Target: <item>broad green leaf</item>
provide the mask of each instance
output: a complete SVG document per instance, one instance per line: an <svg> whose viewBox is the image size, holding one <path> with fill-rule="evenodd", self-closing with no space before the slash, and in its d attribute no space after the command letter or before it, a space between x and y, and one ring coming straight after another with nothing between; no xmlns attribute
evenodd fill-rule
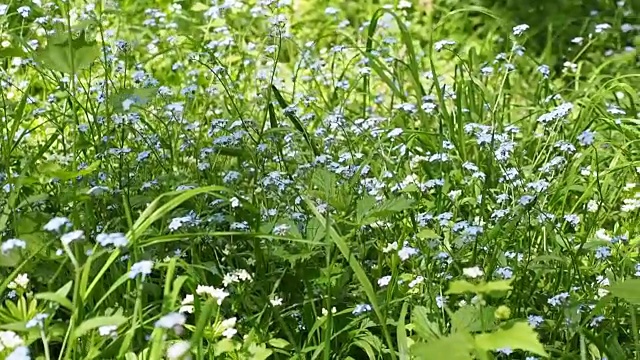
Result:
<svg viewBox="0 0 640 360"><path fill-rule="evenodd" d="M67 74L73 74L79 71L87 68L100 56L101 52L100 48L96 42L87 42L85 38L85 33L83 30L76 39L67 39L62 42L59 40L50 39L47 46L36 52L35 59L48 69L61 72Z"/></svg>
<svg viewBox="0 0 640 360"><path fill-rule="evenodd" d="M224 338L216 343L214 346L214 356L219 356L222 354L236 350L236 346L231 339Z"/></svg>
<svg viewBox="0 0 640 360"><path fill-rule="evenodd" d="M510 284L512 280L500 280L488 282L482 282L475 284L469 282L465 280L457 280L450 283L449 290L447 290L446 294L462 294L468 292L479 294L480 293L485 293L502 292L510 290L512 288Z"/></svg>
<svg viewBox="0 0 640 360"><path fill-rule="evenodd" d="M610 293L615 296L623 299L632 304L640 304L640 279L629 279L627 280L613 284L609 288Z"/></svg>
<svg viewBox="0 0 640 360"><path fill-rule="evenodd" d="M428 318L429 311L425 307L421 306L416 306L412 311L412 323L417 334L424 340L430 341L430 340L438 338L441 334L437 324L431 322Z"/></svg>
<svg viewBox="0 0 640 360"><path fill-rule="evenodd" d="M431 360L474 360L471 354L474 349L473 337L467 333L454 333L452 335L424 343L415 343L411 348L411 353L416 359Z"/></svg>
<svg viewBox="0 0 640 360"><path fill-rule="evenodd" d="M358 200L356 207L356 219L357 223L360 223L371 210L375 206L376 202L375 198L367 195Z"/></svg>
<svg viewBox="0 0 640 360"><path fill-rule="evenodd" d="M198 12L202 12L207 10L211 7L207 5L200 2L195 2L191 8L191 11Z"/></svg>
<svg viewBox="0 0 640 360"><path fill-rule="evenodd" d="M127 318L121 315L113 315L111 316L101 316L86 320L79 325L74 331L73 336L80 337L92 330L104 326L119 326L127 321Z"/></svg>
<svg viewBox="0 0 640 360"><path fill-rule="evenodd" d="M440 237L434 230L430 229L422 229L417 235L417 237L423 239L427 240L434 239L440 239Z"/></svg>
<svg viewBox="0 0 640 360"><path fill-rule="evenodd" d="M140 107L144 106L150 102L156 95L159 89L155 87L149 88L133 88L123 89L117 92L110 97L110 103L116 112L124 112L123 105L122 105L125 100L130 100L134 102L132 105L134 107Z"/></svg>
<svg viewBox="0 0 640 360"><path fill-rule="evenodd" d="M411 208L415 201L412 199L400 196L395 198L387 200L374 210L372 213L378 216L382 216L402 211Z"/></svg>
<svg viewBox="0 0 640 360"><path fill-rule="evenodd" d="M451 316L452 330L454 332L464 331L467 332L473 332L490 331L495 328L495 318L494 314L495 308L490 306L484 307L478 307L469 305L460 308Z"/></svg>
<svg viewBox="0 0 640 360"><path fill-rule="evenodd" d="M549 356L538 339L538 334L525 322L517 322L503 327L492 333L478 335L475 337L476 347L484 351L494 351L503 348L509 348L515 350L524 350L542 356Z"/></svg>
<svg viewBox="0 0 640 360"><path fill-rule="evenodd" d="M291 346L291 345L287 340L279 338L273 338L268 341L268 344L273 347L278 348L285 349Z"/></svg>

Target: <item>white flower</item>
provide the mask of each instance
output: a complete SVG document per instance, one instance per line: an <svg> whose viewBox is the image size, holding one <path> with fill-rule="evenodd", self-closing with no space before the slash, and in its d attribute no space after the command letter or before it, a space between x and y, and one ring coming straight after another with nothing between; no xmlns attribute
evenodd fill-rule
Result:
<svg viewBox="0 0 640 360"><path fill-rule="evenodd" d="M484 275L484 272L477 266L469 268L467 268L463 269L463 274L468 277L473 278L477 278Z"/></svg>
<svg viewBox="0 0 640 360"><path fill-rule="evenodd" d="M215 288L211 286L208 286L198 285L196 289L196 293L199 295L206 294L216 299L219 306L222 302L229 294L228 292L226 292L224 288Z"/></svg>
<svg viewBox="0 0 640 360"><path fill-rule="evenodd" d="M408 284L409 288L413 288L418 285L424 282L424 277L420 276L418 276Z"/></svg>
<svg viewBox="0 0 640 360"><path fill-rule="evenodd" d="M98 328L98 331L101 336L111 336L113 337L117 335L117 326L115 325L106 325Z"/></svg>
<svg viewBox="0 0 640 360"><path fill-rule="evenodd" d="M186 356L191 346L189 341L178 341L170 346L167 350L166 355L167 359L171 360L186 359L185 354Z"/></svg>
<svg viewBox="0 0 640 360"><path fill-rule="evenodd" d="M388 253L392 251L394 251L398 249L398 246L397 242L392 242L388 244L387 245L386 247L382 249L383 253Z"/></svg>
<svg viewBox="0 0 640 360"><path fill-rule="evenodd" d="M18 239L9 239L1 244L1 251L4 255L5 254L12 250L16 248L20 248L25 249L26 247L26 242L22 240Z"/></svg>
<svg viewBox="0 0 640 360"><path fill-rule="evenodd" d="M447 40L439 40L441 41L437 41L434 45L434 49L439 52L440 51L446 46L455 45L456 43L455 41Z"/></svg>
<svg viewBox="0 0 640 360"><path fill-rule="evenodd" d="M6 360L30 360L29 349L25 346L21 346L17 348L4 359Z"/></svg>
<svg viewBox="0 0 640 360"><path fill-rule="evenodd" d="M281 306L283 303L283 299L281 297L275 296L271 299L270 298L270 302L274 307L277 306Z"/></svg>
<svg viewBox="0 0 640 360"><path fill-rule="evenodd" d="M402 261L406 261L410 257L417 254L418 250L415 248L409 247L411 246L404 245L403 248L398 251L398 255Z"/></svg>
<svg viewBox="0 0 640 360"><path fill-rule="evenodd" d="M15 289L19 287L25 289L26 289L29 282L28 274L24 273L16 276L16 277L13 281L8 284L8 288L11 289Z"/></svg>
<svg viewBox="0 0 640 360"><path fill-rule="evenodd" d="M610 242L613 239L608 235L606 230L601 228L596 231L595 236L597 239Z"/></svg>
<svg viewBox="0 0 640 360"><path fill-rule="evenodd" d="M600 298L601 298L609 294L609 290L603 288L599 288L597 293L597 297Z"/></svg>
<svg viewBox="0 0 640 360"><path fill-rule="evenodd" d="M24 342L22 338L12 331L0 331L0 353L4 349L13 349L19 346L23 345Z"/></svg>
<svg viewBox="0 0 640 360"><path fill-rule="evenodd" d="M187 294L183 300L182 299L181 305L182 305L179 310L180 313L193 313L194 309L193 302L194 302L194 298L193 294Z"/></svg>
<svg viewBox="0 0 640 360"><path fill-rule="evenodd" d="M235 327L237 319L235 318L237 317L233 317L228 319L223 320L220 324L220 328L225 329L231 328Z"/></svg>
<svg viewBox="0 0 640 360"><path fill-rule="evenodd" d="M122 233L111 233L107 234L105 233L101 233L96 236L96 241L104 247L111 245L115 247L125 247L128 243L126 236Z"/></svg>
<svg viewBox="0 0 640 360"><path fill-rule="evenodd" d="M225 330L222 333L223 336L229 339L233 337L237 332L238 331L234 328L229 328Z"/></svg>
<svg viewBox="0 0 640 360"><path fill-rule="evenodd" d="M377 282L380 287L384 287L388 285L391 279L391 276L389 275L385 276L381 277L383 278L378 279L378 281Z"/></svg>
<svg viewBox="0 0 640 360"><path fill-rule="evenodd" d="M323 316L329 315L328 314L328 310L324 308L322 308L321 312ZM336 307L332 307L331 312L333 314L335 314L337 311Z"/></svg>
<svg viewBox="0 0 640 360"><path fill-rule="evenodd" d="M178 313L170 313L160 318L155 324L155 327L160 328L170 329L175 327L184 325L186 321L186 317L182 314Z"/></svg>
<svg viewBox="0 0 640 360"><path fill-rule="evenodd" d="M109 189L108 187L104 186L95 186L91 188L87 191L88 196L89 195L100 195L108 191Z"/></svg>
<svg viewBox="0 0 640 360"><path fill-rule="evenodd" d="M62 235L60 239L63 244L67 245L74 241L83 239L84 237L84 232L81 230L77 230Z"/></svg>
<svg viewBox="0 0 640 360"><path fill-rule="evenodd" d="M48 223L44 225L43 229L45 230L54 232L55 231L59 231L60 227L64 225L70 224L70 222L68 218L64 217L53 217Z"/></svg>
<svg viewBox="0 0 640 360"><path fill-rule="evenodd" d="M153 266L153 261L145 260L141 261L133 264L129 273L129 278L134 279L137 275L141 274L144 276L150 274L152 270Z"/></svg>
<svg viewBox="0 0 640 360"><path fill-rule="evenodd" d="M588 212L597 212L599 207L597 201L592 199L588 202L586 207Z"/></svg>
<svg viewBox="0 0 640 360"><path fill-rule="evenodd" d="M8 12L8 8L9 6L5 4L0 4L0 16L4 15Z"/></svg>

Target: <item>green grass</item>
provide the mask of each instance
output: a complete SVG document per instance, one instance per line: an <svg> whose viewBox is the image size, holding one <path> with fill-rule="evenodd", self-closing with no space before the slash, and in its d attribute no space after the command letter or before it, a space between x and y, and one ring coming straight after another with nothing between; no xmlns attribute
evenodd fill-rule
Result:
<svg viewBox="0 0 640 360"><path fill-rule="evenodd" d="M0 358L19 359L459 359L640 359L640 344L636 314L640 301L638 231L640 157L637 59L638 25L633 23L636 3L593 2L594 14L583 16L582 2L514 8L510 2L266 2L226 2L214 5L190 1L65 2L42 4L12 0L0 8L0 243Z"/></svg>

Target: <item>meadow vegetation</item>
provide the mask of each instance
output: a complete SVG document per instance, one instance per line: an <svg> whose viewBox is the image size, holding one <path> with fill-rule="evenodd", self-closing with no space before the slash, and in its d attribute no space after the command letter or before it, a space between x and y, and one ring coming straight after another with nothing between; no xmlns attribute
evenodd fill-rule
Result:
<svg viewBox="0 0 640 360"><path fill-rule="evenodd" d="M640 59L640 4L634 1L595 1L427 0L376 1L248 0L156 0L0 0L0 359L392 359L458 360L481 359L640 359L637 307L640 303L640 182Z"/></svg>

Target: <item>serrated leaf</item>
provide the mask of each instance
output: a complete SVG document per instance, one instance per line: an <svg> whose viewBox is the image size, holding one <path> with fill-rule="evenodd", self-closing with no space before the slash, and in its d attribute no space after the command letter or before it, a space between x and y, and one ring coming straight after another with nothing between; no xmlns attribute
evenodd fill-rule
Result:
<svg viewBox="0 0 640 360"><path fill-rule="evenodd" d="M549 356L538 339L538 334L525 322L516 322L500 329L492 333L476 335L475 339L476 347L484 351L493 351L504 348L509 348L513 350L524 350L542 356Z"/></svg>
<svg viewBox="0 0 640 360"><path fill-rule="evenodd" d="M90 319L86 320L79 325L74 331L73 336L80 337L92 330L104 326L119 326L127 321L127 318L121 315L113 315L111 316L105 316L97 317Z"/></svg>
<svg viewBox="0 0 640 360"><path fill-rule="evenodd" d="M473 360L471 353L474 349L473 342L473 338L470 334L464 333L455 333L449 336L444 337L425 343L415 343L411 348L411 353L416 359L433 360Z"/></svg>
<svg viewBox="0 0 640 360"><path fill-rule="evenodd" d="M610 293L615 296L623 299L632 304L640 304L640 279L629 279L622 282L612 284L609 288Z"/></svg>

